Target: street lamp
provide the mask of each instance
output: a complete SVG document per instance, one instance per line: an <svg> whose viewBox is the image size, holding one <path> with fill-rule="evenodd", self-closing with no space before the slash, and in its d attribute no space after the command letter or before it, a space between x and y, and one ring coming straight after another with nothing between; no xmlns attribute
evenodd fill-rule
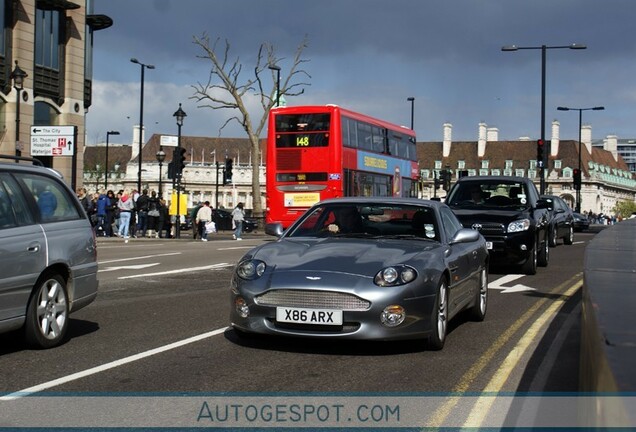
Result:
<svg viewBox="0 0 636 432"><path fill-rule="evenodd" d="M279 106L280 96L280 73L281 69L279 66L275 65L270 65L267 67L271 70L272 70L276 71L277 75L276 99L276 104L277 108Z"/></svg>
<svg viewBox="0 0 636 432"><path fill-rule="evenodd" d="M149 64L144 64L140 62L135 58L131 58L130 60L132 63L139 64L141 68L141 82L140 105L140 111L139 132L138 155L139 160L138 175L137 189L139 193L141 193L142 185L142 159L143 137L143 117L144 95L144 73L145 69L154 69L156 66Z"/></svg>
<svg viewBox="0 0 636 432"><path fill-rule="evenodd" d="M107 183L108 185L108 172L109 166L108 162L109 146L109 139L110 135L120 135L120 131L107 131L106 136L106 142L105 163L105 172L104 189L107 190L108 188Z"/></svg>
<svg viewBox="0 0 636 432"><path fill-rule="evenodd" d="M500 50L505 52L523 50L535 50L540 49L542 53L541 70L541 134L540 139L545 143L545 102L546 80L546 53L548 49L586 49L586 45L574 43L570 45L556 46L548 46L544 45L538 46L520 47L515 45L503 46ZM544 152L543 160L538 161L540 172L540 193L545 195L545 164L547 156Z"/></svg>
<svg viewBox="0 0 636 432"><path fill-rule="evenodd" d="M579 112L579 119L578 156L578 167L579 173L581 173L582 163L582 155L581 157L582 149L581 140L582 118L582 112L590 110L597 111L606 109L602 106L596 106L598 107L581 108L557 107L557 110L562 111L570 111L570 110ZM580 184L576 191L576 200L575 211L580 214L581 208L581 199Z"/></svg>
<svg viewBox="0 0 636 432"><path fill-rule="evenodd" d="M159 199L162 199L162 166L166 156L166 154L162 149L160 146L160 150L156 153L156 160L158 161L159 165Z"/></svg>
<svg viewBox="0 0 636 432"><path fill-rule="evenodd" d="M10 77L13 80L15 89L17 94L16 97L16 121L15 144L15 156L21 156L20 139L20 100L22 89L23 91L24 79L29 75L18 66L18 62L16 59L14 70L11 72ZM18 162L16 159L16 163Z"/></svg>
<svg viewBox="0 0 636 432"><path fill-rule="evenodd" d="M407 100L411 102L411 130L415 129L414 128L414 102L415 98L413 97L408 97Z"/></svg>
<svg viewBox="0 0 636 432"><path fill-rule="evenodd" d="M176 187L177 189L176 220L175 235L178 240L180 237L180 195L181 183L182 171L178 169L176 173L177 179ZM176 154L180 157L181 153L181 128L183 124L184 118L188 115L183 111L180 103L177 111L172 115L176 118L176 122L178 127L178 133L177 150ZM173 161L174 164L177 161Z"/></svg>

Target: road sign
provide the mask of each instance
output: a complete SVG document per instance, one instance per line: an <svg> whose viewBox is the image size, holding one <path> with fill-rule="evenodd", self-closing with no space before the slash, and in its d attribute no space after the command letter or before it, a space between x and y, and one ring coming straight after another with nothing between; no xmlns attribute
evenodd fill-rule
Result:
<svg viewBox="0 0 636 432"><path fill-rule="evenodd" d="M160 138L160 145L163 146L177 147L178 145L178 137L176 136L161 135Z"/></svg>
<svg viewBox="0 0 636 432"><path fill-rule="evenodd" d="M76 126L31 126L31 156L74 156L75 150Z"/></svg>

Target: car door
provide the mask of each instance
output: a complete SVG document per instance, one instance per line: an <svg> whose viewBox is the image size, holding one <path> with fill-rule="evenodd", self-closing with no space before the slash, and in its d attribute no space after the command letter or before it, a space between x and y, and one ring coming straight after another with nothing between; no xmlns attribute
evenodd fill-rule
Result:
<svg viewBox="0 0 636 432"><path fill-rule="evenodd" d="M462 307L471 298L471 287L475 283L471 283L471 279L475 277L477 255L472 253L475 249L475 245L470 243L458 243L450 245L449 243L456 233L463 228L460 222L448 207L441 207L440 212L442 228L445 234L447 247L446 259L451 272L451 279L449 287L449 306L454 309ZM454 313L450 311L451 316Z"/></svg>
<svg viewBox="0 0 636 432"><path fill-rule="evenodd" d="M31 291L46 263L46 241L44 233L39 224L36 223L35 218L18 184L12 175L6 172L0 174L0 261L2 268L0 275L0 327L22 322L24 316Z"/></svg>

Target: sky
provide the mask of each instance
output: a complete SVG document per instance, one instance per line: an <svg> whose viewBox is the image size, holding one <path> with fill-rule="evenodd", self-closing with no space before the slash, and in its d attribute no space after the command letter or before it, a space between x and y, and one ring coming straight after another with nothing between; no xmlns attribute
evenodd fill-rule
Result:
<svg viewBox="0 0 636 432"><path fill-rule="evenodd" d="M540 138L541 118L541 49L501 52L504 45L527 47L585 45L586 50L546 49L546 139L551 137L551 121L560 121L560 139L578 139L579 113L557 111L558 106L581 108L604 106L605 111L583 111L583 124L591 124L594 141L612 134L620 139L636 137L636 28L633 24L636 8L633 0L215 0L94 0L94 14L106 14L115 21L112 27L94 33L93 101L86 118L88 145L106 141L106 131L118 130L122 135L110 137L110 143L131 143L134 125L139 124L141 67L129 61L133 58L156 67L144 73L144 122L147 140L152 134L177 135L174 113L181 103L186 115L182 135L237 138L247 137L236 121L220 129L237 112L199 107L194 99L194 84L207 81L212 63L192 40L203 35L230 43L229 58L243 65L240 81L250 80L260 44L271 43L280 62L282 80L287 76L297 49L306 37L302 68L308 74L294 81L307 83L301 96L285 97L288 105L333 104L409 127L412 107L417 141L442 141L444 123L451 123L453 141L477 141L479 122L499 130L499 140L514 140L520 137ZM249 97L250 114L258 119L263 115ZM265 85L276 86L268 73Z"/></svg>

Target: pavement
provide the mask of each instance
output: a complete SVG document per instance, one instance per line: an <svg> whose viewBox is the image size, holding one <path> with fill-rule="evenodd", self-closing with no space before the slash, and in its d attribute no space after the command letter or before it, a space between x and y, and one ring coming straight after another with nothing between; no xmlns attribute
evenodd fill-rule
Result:
<svg viewBox="0 0 636 432"><path fill-rule="evenodd" d="M141 241L145 242L160 241L194 241L192 237L192 230L184 230L180 232L180 239L173 238L137 237L131 237L130 240L136 242ZM220 232L208 234L208 241L221 240L233 240L233 231L220 231ZM247 233L244 232L242 238L246 240L250 238L257 238L272 237L267 235L261 230ZM123 238L115 236L109 237L98 236L97 239L98 243L107 242L123 242ZM196 242L201 240L197 237Z"/></svg>

